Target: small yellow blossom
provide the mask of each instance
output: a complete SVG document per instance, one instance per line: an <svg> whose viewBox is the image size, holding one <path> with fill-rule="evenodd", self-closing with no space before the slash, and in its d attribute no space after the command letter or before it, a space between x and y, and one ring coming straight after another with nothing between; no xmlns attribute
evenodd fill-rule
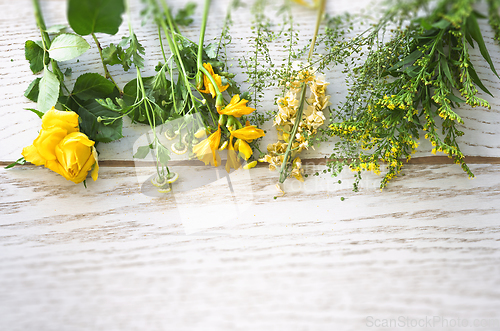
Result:
<svg viewBox="0 0 500 331"><path fill-rule="evenodd" d="M231 100L229 104L224 108L218 111L219 114L227 115L231 115L235 117L240 117L243 115L247 115L253 112L256 109L249 107L247 107L246 104L249 100L242 99L241 100L239 95L234 95Z"/></svg>
<svg viewBox="0 0 500 331"><path fill-rule="evenodd" d="M223 86L221 77L217 74L215 74L211 64L209 63L204 63L203 66L210 74L213 78L216 83L220 93L226 90L229 86L229 84L227 84ZM203 77L204 85L204 89L200 89L199 91L203 93L210 93L213 99L216 95L216 91L212 83L209 78L205 75Z"/></svg>
<svg viewBox="0 0 500 331"><path fill-rule="evenodd" d="M219 147L221 136L221 129L219 124L218 130L211 135L207 138L203 140L199 143L193 146L193 152L195 153L199 160L203 161L206 165L211 164L216 167L220 162L220 157L217 151Z"/></svg>

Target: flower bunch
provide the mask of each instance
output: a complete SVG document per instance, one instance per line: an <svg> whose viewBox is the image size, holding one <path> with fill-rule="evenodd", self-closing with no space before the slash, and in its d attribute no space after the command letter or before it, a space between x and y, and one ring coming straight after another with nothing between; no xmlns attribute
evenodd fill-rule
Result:
<svg viewBox="0 0 500 331"><path fill-rule="evenodd" d="M465 161L465 156L460 150L458 138L465 134L459 128L464 122L456 110L461 104L490 108L489 103L478 96L478 88L493 96L481 81L472 63L468 48L477 46L490 69L498 77L482 36L478 20L482 16L473 9L474 0L462 0L458 1L440 0L436 7L425 14L420 13L426 6L419 1L395 4L378 24L374 25L368 36L359 35L356 39L360 44L356 47L360 53L365 45L369 51L368 56L352 67L348 75L353 81L346 100L341 106L338 117L333 117L329 130L330 135L342 138L340 145L346 149L335 149L328 163L329 170L337 175L345 164L360 177L362 169L380 173L380 162L386 163L386 172L381 182L381 190L402 171L404 160L409 160L419 145L418 141L422 131L433 146L432 153L443 152L464 170L470 177L474 176ZM389 28L394 32L391 39L381 44L378 37ZM401 23L395 30L390 23L396 20ZM402 16L411 23L404 26ZM332 44L332 53L338 44Z"/></svg>
<svg viewBox="0 0 500 331"><path fill-rule="evenodd" d="M278 98L277 102L279 109L274 119L273 124L276 128L278 133L278 142L267 145L267 152L269 153L258 161L269 163L270 170L275 170L282 166L288 145L291 144L291 151L290 158L294 159L292 163L292 169L289 176L304 182L302 174L304 173L300 158L296 156L303 150L315 146L310 146L311 138L316 135L319 127L324 124L325 116L323 112L329 104L330 96L326 94L326 89L329 84L325 81L324 77L315 75L313 70L301 70L291 81L286 83L290 88L283 97ZM303 110L301 118L298 118L298 113L300 101L297 96L300 92L302 84L306 85L309 91L309 95L305 101L306 105ZM291 140L291 135L294 126L298 121L298 126L294 137Z"/></svg>
<svg viewBox="0 0 500 331"><path fill-rule="evenodd" d="M223 150L227 148L228 158L225 167L228 173L231 168L237 169L241 167L240 158L248 161L253 154L252 147L248 144L265 135L264 131L250 124L249 121L245 121L245 127L242 123L242 117L250 114L256 109L246 106L248 100L242 98L237 94L232 97L230 102L224 106L222 100L222 104L216 108L219 115L218 126L217 130L208 137L197 144L193 146L193 151L199 160L203 161L206 165L211 164L216 167L220 164L219 150ZM205 84L203 92L209 93L210 89L214 89L211 80L204 75ZM256 165L255 160L246 164L245 168L248 169ZM221 144L222 132L227 139ZM213 81L217 81L217 77L212 76ZM236 140L233 145L234 137Z"/></svg>
<svg viewBox="0 0 500 331"><path fill-rule="evenodd" d="M97 180L99 167L97 161L97 153L94 147L95 142L90 140L84 133L79 132L78 121L79 116L75 112L69 111L60 111L53 108L43 115L42 120L42 128L39 133L38 137L34 140L33 144L24 148L22 154L26 161L38 166L42 165L51 170L76 183L80 183L85 180L90 170L92 170L91 175L94 181Z"/></svg>

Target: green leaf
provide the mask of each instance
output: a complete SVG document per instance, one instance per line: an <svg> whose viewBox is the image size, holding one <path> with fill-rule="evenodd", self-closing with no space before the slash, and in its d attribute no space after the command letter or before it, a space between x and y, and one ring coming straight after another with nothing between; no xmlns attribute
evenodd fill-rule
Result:
<svg viewBox="0 0 500 331"><path fill-rule="evenodd" d="M26 163L26 159L25 161L24 157L22 157L20 158L14 162L6 166L5 169L9 169L17 165L24 165Z"/></svg>
<svg viewBox="0 0 500 331"><path fill-rule="evenodd" d="M25 41L25 57L30 63L30 68L32 72L36 74L44 69L44 65L43 61L44 51L42 47L41 47L35 42L31 40Z"/></svg>
<svg viewBox="0 0 500 331"><path fill-rule="evenodd" d="M55 74L50 71L45 66L44 70L44 74L39 83L39 92L37 101L38 105L38 111L45 112L52 108L57 102L59 95L60 82Z"/></svg>
<svg viewBox="0 0 500 331"><path fill-rule="evenodd" d="M471 14L467 20L467 28L471 36L477 43L480 49L480 51L483 57L488 63L491 69L495 75L499 78L500 77L496 71L487 49L480 30L475 14Z"/></svg>
<svg viewBox="0 0 500 331"><path fill-rule="evenodd" d="M114 84L99 74L95 73L87 73L78 77L73 88L72 95L76 96L80 99L84 100L93 99L101 99L109 97L113 92L115 88Z"/></svg>
<svg viewBox="0 0 500 331"><path fill-rule="evenodd" d="M122 37L122 41L119 44L120 47L124 47L128 44L129 46L124 53L122 53L120 58L122 61L122 65L125 71L129 70L132 64L139 68L144 68L144 59L141 55L145 55L145 50L143 46L139 42L136 37L136 36L133 32L132 35L127 37Z"/></svg>
<svg viewBox="0 0 500 331"><path fill-rule="evenodd" d="M445 29L449 27L451 23L447 20L445 19L441 19L441 20L433 24L432 26L438 29L444 30Z"/></svg>
<svg viewBox="0 0 500 331"><path fill-rule="evenodd" d="M39 93L39 85L41 78L36 78L36 79L32 81L24 93L25 97L34 102L37 102Z"/></svg>
<svg viewBox="0 0 500 331"><path fill-rule="evenodd" d="M194 14L196 8L196 4L191 2L190 2L186 4L185 8L179 10L174 20L176 24L184 26L186 26L190 25L193 21L194 20L190 17Z"/></svg>
<svg viewBox="0 0 500 331"><path fill-rule="evenodd" d="M440 57L440 66L443 71L445 74L445 75L452 85L453 86L455 86L456 85L455 80L453 80L451 73L449 69L448 63L446 59L444 57Z"/></svg>
<svg viewBox="0 0 500 331"><path fill-rule="evenodd" d="M102 106L108 109L118 112L122 112L122 108L118 106L113 102L111 98L106 98L105 100L103 99L96 99L95 101L99 103ZM120 100L122 99L117 99Z"/></svg>
<svg viewBox="0 0 500 331"><path fill-rule="evenodd" d="M29 108L25 108L25 110L28 110L34 113L41 119L43 117L44 113L39 111L35 109Z"/></svg>
<svg viewBox="0 0 500 331"><path fill-rule="evenodd" d="M419 22L422 27L426 30L429 30L433 28L433 27L425 18L421 18Z"/></svg>
<svg viewBox="0 0 500 331"><path fill-rule="evenodd" d="M73 34L59 34L52 42L50 48L48 51L51 58L57 61L65 61L70 60L79 56L86 52L90 47L86 40L80 36Z"/></svg>
<svg viewBox="0 0 500 331"><path fill-rule="evenodd" d="M112 65L121 64L122 62L121 57L122 57L124 53L121 47L113 44L112 42L108 47L104 48L102 52L103 56L103 63L107 65Z"/></svg>
<svg viewBox="0 0 500 331"><path fill-rule="evenodd" d="M77 112L81 118L80 127L81 131L87 135L92 140L107 143L122 138L122 118L119 119L110 124L106 125L107 121L101 120L108 117L115 118L117 117L117 113L103 107L97 102L94 100L86 101L83 106L78 108Z"/></svg>
<svg viewBox="0 0 500 331"><path fill-rule="evenodd" d="M157 157L161 164L166 165L171 158L170 159L170 154L168 149L160 143L158 143L157 153Z"/></svg>
<svg viewBox="0 0 500 331"><path fill-rule="evenodd" d="M152 145L147 145L149 146L143 146L139 147L137 151L133 156L135 158L144 159L149 153L152 148Z"/></svg>
<svg viewBox="0 0 500 331"><path fill-rule="evenodd" d="M165 64L158 73L154 76L152 85L152 89L155 91L167 90L168 89L170 84L169 83L166 78L165 69Z"/></svg>
<svg viewBox="0 0 500 331"><path fill-rule="evenodd" d="M402 67L413 63L422 56L422 52L419 50L415 50L407 56L390 68L389 71L392 71L397 70Z"/></svg>
<svg viewBox="0 0 500 331"><path fill-rule="evenodd" d="M125 9L123 0L68 0L68 10L67 14L69 23L72 29L78 34L83 36L95 33L104 33L113 35L117 33L122 21L121 17Z"/></svg>
<svg viewBox="0 0 500 331"><path fill-rule="evenodd" d="M60 33L66 30L67 26L62 24L57 24L50 27L46 30L44 31L50 34L54 33L55 34Z"/></svg>
<svg viewBox="0 0 500 331"><path fill-rule="evenodd" d="M452 93L451 93L446 97L451 101L452 101L456 103L465 103L466 101L456 96Z"/></svg>
<svg viewBox="0 0 500 331"><path fill-rule="evenodd" d="M204 48L204 50L207 56L211 59L216 59L217 55L217 45L213 44L210 44Z"/></svg>
<svg viewBox="0 0 500 331"><path fill-rule="evenodd" d="M494 97L492 93L487 89L479 78L471 62L469 60L467 69L474 83L479 87L485 92L489 94L490 96Z"/></svg>

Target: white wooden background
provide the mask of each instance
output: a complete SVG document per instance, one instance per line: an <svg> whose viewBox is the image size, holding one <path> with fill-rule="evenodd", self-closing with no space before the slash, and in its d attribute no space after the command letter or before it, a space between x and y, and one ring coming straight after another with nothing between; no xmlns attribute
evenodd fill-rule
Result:
<svg viewBox="0 0 500 331"><path fill-rule="evenodd" d="M309 177L304 184L287 180L287 195L275 200L277 175L263 167L231 174L229 179L209 168L178 165L173 168L181 173L177 191L165 197L155 195L146 182L154 169L136 166L131 156L134 143L148 128L127 123L121 141L99 146L103 162L97 182L89 182L86 190L43 168L24 166L0 172L0 330L368 330L367 316L380 320L407 318L418 321L436 316L449 321L482 321L484 327L469 330L500 330L500 175L499 100L485 96L493 105L491 110L463 108L459 112L466 122L463 148L477 177L470 181L458 166L446 164L441 156L431 156L427 143L402 176L381 193L378 188L380 177L366 174L359 193L351 192L351 173L342 173L342 185L327 176ZM22 94L34 77L24 56L24 40L39 39L30 0L0 1L0 6L0 85L3 96L0 100L0 161L4 165L20 157L21 148L33 142L41 121L23 108L34 106ZM148 51L145 74L152 74L160 55L153 25L140 26L139 0L132 3L135 29ZM245 55L250 27L249 7L236 13L230 57ZM47 25L65 24L65 0L41 0ZM80 73L102 70L94 47L79 60L67 62L73 69L72 83ZM214 1L209 19L207 41L219 34L228 1ZM499 96L500 84L474 49L472 58L482 79L495 96ZM328 12L357 11L370 5L366 0L328 2ZM305 40L311 34L315 13L298 8L294 10ZM345 96L339 70L327 73L334 104ZM491 41L492 34L486 21L481 21L488 47L499 71L500 47ZM184 33L196 41L202 10L198 8L193 26ZM134 76L111 66L111 71L121 86ZM318 159L327 154L332 143L304 156ZM117 36L101 36L103 45L117 41L125 32L124 27ZM443 323L415 329L459 330ZM261 110L271 107L275 90L269 91ZM325 168L311 161L305 168L310 174ZM280 58L279 45L274 45L273 56ZM263 145L272 140L271 127Z"/></svg>

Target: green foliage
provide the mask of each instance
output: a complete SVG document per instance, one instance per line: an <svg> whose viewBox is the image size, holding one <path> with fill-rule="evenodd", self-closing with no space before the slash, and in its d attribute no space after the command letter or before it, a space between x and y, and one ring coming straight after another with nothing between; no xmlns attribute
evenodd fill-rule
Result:
<svg viewBox="0 0 500 331"><path fill-rule="evenodd" d="M26 90L24 94L28 99L34 102L37 102L39 93L39 85L41 78L38 77L32 81Z"/></svg>
<svg viewBox="0 0 500 331"><path fill-rule="evenodd" d="M80 36L72 34L61 34L52 40L50 48L48 50L50 57L56 61L65 61L70 60L79 56L86 52L90 47L86 40Z"/></svg>
<svg viewBox="0 0 500 331"><path fill-rule="evenodd" d="M147 146L142 146L138 147L137 152L132 156L135 158L144 159L149 153L152 148L153 150L153 145L151 144Z"/></svg>
<svg viewBox="0 0 500 331"><path fill-rule="evenodd" d="M83 36L98 33L104 33L113 35L117 33L122 21L121 17L125 9L123 0L68 0L68 14L67 12L68 21L72 29L78 34Z"/></svg>
<svg viewBox="0 0 500 331"><path fill-rule="evenodd" d="M24 165L26 163L26 159L25 161L24 157L22 157L20 158L14 162L6 166L5 169L9 169L17 165Z"/></svg>
<svg viewBox="0 0 500 331"><path fill-rule="evenodd" d="M37 106L39 111L45 112L55 106L57 102L59 96L60 84L58 77L45 66L43 76L39 82L38 86L39 92L37 100Z"/></svg>
<svg viewBox="0 0 500 331"><path fill-rule="evenodd" d="M122 120L106 121L107 118L115 119L117 113L105 108L95 100L87 100L89 101L82 102L78 104L78 108L76 112L80 115L81 119L80 126L81 131L83 132L92 140L107 143L122 138Z"/></svg>
<svg viewBox="0 0 500 331"><path fill-rule="evenodd" d="M43 70L44 68L44 52L43 48L37 43L31 40L25 41L25 57L30 63L30 67L31 71L35 74Z"/></svg>
<svg viewBox="0 0 500 331"><path fill-rule="evenodd" d="M473 176L459 147L457 138L465 134L457 127L464 122L455 110L464 102L473 107L480 106L490 108L488 102L478 97L478 87L487 93L491 94L481 81L470 59L469 47L478 46L483 57L496 75L493 64L486 48L477 20L481 16L472 9L475 0L462 0L458 1L440 0L434 9L422 17L417 14L426 7L427 1L418 1L394 4L380 21L365 33L358 36L352 41L344 41L339 44L337 40L330 42L330 60L347 51L350 57L344 72L348 74L348 96L335 115L327 132L343 139L336 147L330 159L329 166L335 176L345 163L359 176L364 169L380 173L380 162L387 163L387 171L381 182L381 189L400 173L404 159L409 160L418 146L418 140L422 131L434 147L433 153L442 152L455 160L469 176ZM408 18L411 23L404 27L400 25L392 31L392 37L387 41L381 41L392 21L404 22ZM353 54L367 52L366 58L358 63Z"/></svg>
<svg viewBox="0 0 500 331"><path fill-rule="evenodd" d="M95 73L87 73L78 77L73 88L72 95L82 100L97 99L102 99L108 97L112 94L115 89L114 84L99 74Z"/></svg>
<svg viewBox="0 0 500 331"><path fill-rule="evenodd" d="M180 10L179 10L174 19L174 22L178 25L186 26L190 25L193 21L194 20L190 17L194 14L196 8L196 4L191 2L188 2L184 8Z"/></svg>
<svg viewBox="0 0 500 331"><path fill-rule="evenodd" d="M103 63L106 65L115 65L119 64L122 65L123 69L127 71L134 65L139 68L144 68L144 60L145 50L143 46L138 41L136 36L133 32L131 35L126 37L122 37L122 40L117 46L112 43L107 47L103 49Z"/></svg>

